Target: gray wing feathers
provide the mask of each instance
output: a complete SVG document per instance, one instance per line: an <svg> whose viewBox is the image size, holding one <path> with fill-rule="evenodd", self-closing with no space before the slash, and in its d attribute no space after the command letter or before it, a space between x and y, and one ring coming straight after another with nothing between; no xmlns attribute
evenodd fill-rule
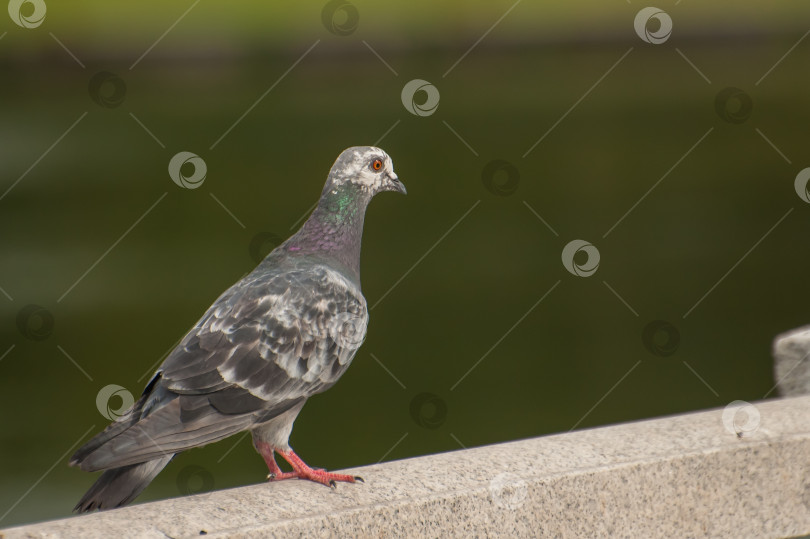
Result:
<svg viewBox="0 0 810 539"><path fill-rule="evenodd" d="M77 451L70 463L88 471L125 466L164 458L168 455L216 441L273 418L334 384L348 366L360 342L345 339L345 318L355 326L349 333L364 335L368 317L365 300L356 288L339 274L322 266L273 274L260 266L256 271L223 293L165 361L138 401L129 412Z"/></svg>
<svg viewBox="0 0 810 539"><path fill-rule="evenodd" d="M81 469L88 471L95 471L138 463L154 459L219 440L246 429L252 422L250 415L236 415L226 416L218 412L206 402L204 397L180 397L134 424L124 432L107 441L100 449L91 453L80 462Z"/></svg>

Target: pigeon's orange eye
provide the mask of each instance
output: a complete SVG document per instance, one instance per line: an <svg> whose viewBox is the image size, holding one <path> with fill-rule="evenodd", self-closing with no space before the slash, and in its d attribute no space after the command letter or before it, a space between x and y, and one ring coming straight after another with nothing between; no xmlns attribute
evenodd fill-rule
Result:
<svg viewBox="0 0 810 539"><path fill-rule="evenodd" d="M382 161L378 159L377 159L373 161L372 166L373 170L378 171L380 171L382 168Z"/></svg>

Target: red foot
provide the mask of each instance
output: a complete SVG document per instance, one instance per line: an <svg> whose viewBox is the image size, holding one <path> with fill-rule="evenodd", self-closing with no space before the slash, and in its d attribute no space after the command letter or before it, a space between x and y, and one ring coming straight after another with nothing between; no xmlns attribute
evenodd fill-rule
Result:
<svg viewBox="0 0 810 539"><path fill-rule="evenodd" d="M276 481L293 478L305 479L317 482L332 488L336 488L336 481L353 483L357 481L363 482L362 477L345 474L332 473L319 468L312 468L305 463L295 452L291 450L287 452L277 451L292 467L294 471L288 472L281 471L276 462L274 455L275 451L269 444L263 443L259 443L258 448L260 453L263 457L269 469L268 479L271 481Z"/></svg>

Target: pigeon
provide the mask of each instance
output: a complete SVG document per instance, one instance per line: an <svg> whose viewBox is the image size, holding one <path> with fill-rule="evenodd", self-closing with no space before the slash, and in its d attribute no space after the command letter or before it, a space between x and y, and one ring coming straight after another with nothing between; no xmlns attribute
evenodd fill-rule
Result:
<svg viewBox="0 0 810 539"><path fill-rule="evenodd" d="M310 467L290 448L289 439L294 421L309 397L329 389L347 369L365 337L368 320L368 305L361 291L359 265L365 210L375 194L385 191L406 192L387 153L376 147L353 147L342 151L332 167L315 210L295 234L273 250L254 270L225 291L165 359L131 408L74 453L69 463L85 471L104 471L77 504L73 511L86 512L123 506L137 497L177 453L218 441L249 429L256 449L266 462L271 482L291 478L307 479L335 488L337 482L353 483L361 478ZM289 463L293 471L282 472L275 460L276 453Z"/></svg>

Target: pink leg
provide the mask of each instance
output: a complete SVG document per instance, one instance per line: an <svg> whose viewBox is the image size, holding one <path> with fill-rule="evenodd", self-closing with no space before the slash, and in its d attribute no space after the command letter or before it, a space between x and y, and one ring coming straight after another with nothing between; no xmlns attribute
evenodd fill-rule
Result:
<svg viewBox="0 0 810 539"><path fill-rule="evenodd" d="M278 479L285 474L278 466L275 460L274 454L274 450L271 445L264 442L258 442L256 447L263 458L269 470L267 479L274 480Z"/></svg>
<svg viewBox="0 0 810 539"><path fill-rule="evenodd" d="M278 466L274 457L275 449L266 443L261 442L257 444L257 448L267 464L269 471L268 480L275 481L292 478L297 478L310 480L335 488L337 481L353 483L357 481L363 482L362 478L345 474L339 474L327 472L322 469L314 469L309 466L291 450L287 452L277 451L292 467L294 471L288 472L282 472Z"/></svg>

